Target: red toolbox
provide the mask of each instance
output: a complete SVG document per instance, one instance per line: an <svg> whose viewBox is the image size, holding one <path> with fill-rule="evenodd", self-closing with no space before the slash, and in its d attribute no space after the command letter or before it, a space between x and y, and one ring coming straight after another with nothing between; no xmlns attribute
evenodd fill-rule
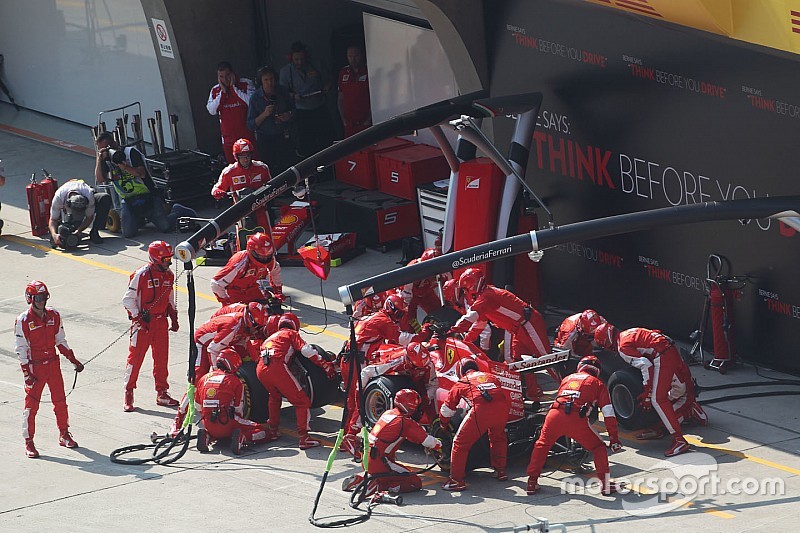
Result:
<svg viewBox="0 0 800 533"><path fill-rule="evenodd" d="M378 175L378 189L385 193L407 199L416 201L417 196L416 189L418 185L444 179L448 179L450 175L450 169L444 156L439 148L422 144L417 144L409 147L394 150L376 155L376 163Z"/></svg>
<svg viewBox="0 0 800 533"><path fill-rule="evenodd" d="M390 138L351 154L343 160L338 161L335 165L335 173L337 180L366 189L374 190L378 187L376 164L376 156L382 153L413 145L411 141L400 138Z"/></svg>
<svg viewBox="0 0 800 533"><path fill-rule="evenodd" d="M379 246L408 237L419 236L421 231L417 203L378 192L366 192L353 198L339 200L339 209L338 216L340 224L340 231L356 232L359 245Z"/></svg>

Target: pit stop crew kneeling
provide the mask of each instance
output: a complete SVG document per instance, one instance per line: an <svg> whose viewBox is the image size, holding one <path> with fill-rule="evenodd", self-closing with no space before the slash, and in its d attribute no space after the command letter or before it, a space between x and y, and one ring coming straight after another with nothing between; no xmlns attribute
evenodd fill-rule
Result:
<svg viewBox="0 0 800 533"><path fill-rule="evenodd" d="M440 451L442 447L441 441L426 433L425 429L416 421L420 399L419 393L410 389L401 389L394 396L394 408L384 412L368 436L369 446L368 474L372 477L366 491L367 496L379 491L386 491L394 493L403 493L421 490L422 478L417 474L412 473L408 468L396 461L396 452L406 439L435 451ZM363 480L363 475L356 475L343 479L342 489L346 491L353 491Z"/></svg>
<svg viewBox="0 0 800 533"><path fill-rule="evenodd" d="M278 432L282 399L284 396L295 408L300 450L320 446L321 442L309 436L309 427L311 400L289 368L297 352L324 370L329 380L336 376L333 364L323 359L314 347L306 343L299 335L299 322L295 316L283 316L278 323L279 330L267 338L262 345L262 356L259 361L256 370L258 378L269 393L268 405L269 413L269 441L278 439Z"/></svg>
<svg viewBox="0 0 800 533"><path fill-rule="evenodd" d="M269 279L275 296L279 299L283 300L282 291L281 266L274 256L274 249L268 235L259 232L248 237L246 249L236 253L228 260L227 264L214 275L211 282L211 288L218 301L223 305L227 305L238 302L244 303L265 300L265 295L259 287L259 281Z"/></svg>
<svg viewBox="0 0 800 533"><path fill-rule="evenodd" d="M197 449L202 452L209 452L209 445L214 441L230 438L232 451L238 455L241 451L242 447L250 443L257 443L267 440L268 434L266 429L261 425L244 418L243 411L244 388L242 382L236 375L243 361L233 348L225 348L216 359L216 369L198 379L195 398L200 408L203 428L198 431Z"/></svg>
<svg viewBox="0 0 800 533"><path fill-rule="evenodd" d="M449 391L447 398L440 408L440 422L442 427L446 427L451 417L455 415L458 404L462 398L471 406L454 436L452 448L450 478L441 488L451 491L464 491L468 486L465 482L467 457L472 447L488 429L490 448L490 458L493 469L493 477L501 481L507 480L506 468L507 458L507 437L504 429L509 416L510 398L497 377L491 374L479 371L477 363L472 358L459 361L457 368L459 379Z"/></svg>
<svg viewBox="0 0 800 533"><path fill-rule="evenodd" d="M585 449L593 454L597 475L600 480L603 494L610 494L618 490L618 486L609 479L609 471L608 456L605 444L590 426L589 411L596 406L602 411L610 440L610 449L614 452L622 451L622 446L619 440L617 421L607 388L600 378L600 363L595 356L586 356L580 360L576 372L564 378L559 387L556 398L547 414L539 437L534 447L527 470L529 478L527 484L527 492L530 496L539 490L538 478L548 455L549 450L558 439L565 435L575 440Z"/></svg>

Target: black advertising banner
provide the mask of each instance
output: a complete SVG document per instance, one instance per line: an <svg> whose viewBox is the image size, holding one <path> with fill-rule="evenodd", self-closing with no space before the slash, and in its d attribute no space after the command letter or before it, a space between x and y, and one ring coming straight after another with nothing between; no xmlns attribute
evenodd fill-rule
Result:
<svg viewBox="0 0 800 533"><path fill-rule="evenodd" d="M796 158L800 136L800 64L794 55L744 44L697 31L586 4L539 0L493 1L487 24L492 70L491 92L493 96L540 90L544 97L528 164L527 181L554 213L556 225L624 213L704 202L794 194L799 193ZM800 345L800 286L796 273L800 258L800 235L777 220L759 219L747 223L721 222L660 228L656 230L561 245L547 251L541 265L545 303L576 309L591 307L622 327L655 327L685 342L699 324L705 296L708 257L714 253L729 258L735 275L751 276L732 308L737 351L747 358L784 368L800 370L800 359L794 348ZM508 133L499 128L499 146L508 141Z"/></svg>

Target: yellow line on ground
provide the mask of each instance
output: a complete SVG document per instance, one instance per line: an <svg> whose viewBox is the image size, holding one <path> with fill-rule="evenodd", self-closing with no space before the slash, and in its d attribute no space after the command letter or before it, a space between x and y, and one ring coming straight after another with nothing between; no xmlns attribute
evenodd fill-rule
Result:
<svg viewBox="0 0 800 533"><path fill-rule="evenodd" d="M796 475L800 475L800 469L791 467L775 462L759 458L746 453L728 449L717 445L704 443L699 439L689 436L685 436L687 441L694 446L717 450L729 455L754 462L762 465Z"/></svg>
<svg viewBox="0 0 800 533"><path fill-rule="evenodd" d="M131 272L103 263L77 255L65 252L61 250L52 248L51 246L42 245L21 237L13 235L3 235L4 239L14 242L20 245L32 248L51 254L98 268L126 276L130 276ZM349 337L333 332L325 330L317 326L306 324L300 324L303 328L313 332L320 333L341 340L348 340ZM217 299L213 296L196 291L195 293L197 297L217 303ZM177 287L178 291L188 295L188 290L182 287Z"/></svg>
<svg viewBox="0 0 800 533"><path fill-rule="evenodd" d="M746 453L728 449L714 444L704 443L700 439L690 436L684 435L685 439L692 445L698 447L716 450L735 457L751 461L761 465L780 470L791 474L800 475L800 469L795 468L775 462L763 459ZM619 429L619 436L624 440L634 442L643 442L635 439L635 432L630 432ZM605 427L600 421L595 424L600 431L605 431Z"/></svg>

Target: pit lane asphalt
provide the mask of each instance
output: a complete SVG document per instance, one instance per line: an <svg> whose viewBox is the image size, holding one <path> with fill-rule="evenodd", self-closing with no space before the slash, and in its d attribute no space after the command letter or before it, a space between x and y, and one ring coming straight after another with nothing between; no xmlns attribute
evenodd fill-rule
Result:
<svg viewBox="0 0 800 533"><path fill-rule="evenodd" d="M129 274L146 260L146 244L163 235L149 231L133 241L109 234L105 242L71 254L51 250L46 242L30 235L24 188L30 173L44 167L62 182L74 176L92 182L93 159L81 154L0 131L0 151L9 181L1 190L5 226L0 246L4 276L0 288L0 453L7 481L0 488L0 523L5 531L101 531L112 527L117 531L183 531L197 527L233 530L248 528L301 531L314 530L307 520L329 449L297 450L292 407L283 408L283 438L234 456L224 448L203 456L193 448L174 466L127 466L110 463L107 455L117 447L147 441L151 431L165 432L175 411L155 405L150 362L147 358L139 380L135 413L122 413L122 387L128 322L120 302ZM799 518L800 430L795 399L786 397L721 403L708 408L712 426L685 430L695 449L713 458L720 478L782 479L786 491L780 495L707 494L690 501L664 495L662 504L675 508L663 514L638 513L632 504L650 501L647 494L611 497L561 494L559 482L572 474L554 470L541 479L542 493L529 497L524 494L526 460L509 465L510 480L503 484L490 478L488 468L469 475L470 489L459 495L438 489L444 478L437 470L426 474L424 491L406 496L404 507L380 505L369 522L352 528L361 531L435 531L457 529L465 531L505 531L536 522L535 516L566 524L570 531L672 531L680 528L692 531L794 530ZM50 303L63 314L68 340L80 359L88 360L121 335L122 339L86 367L69 398L71 429L81 447L72 451L59 447L53 414L46 394L37 417L37 445L43 457L33 461L24 457L21 433L22 381L14 351L13 320L24 308L23 287L30 279L44 279L53 294ZM338 286L396 266L400 253L369 252L335 270L323 285L328 311L328 327L322 335L305 335L306 339L336 352L346 334L346 318L336 295ZM661 461L668 441L640 443L624 432L625 452L611 456L612 475L633 479L646 473L662 480L672 475L669 466ZM324 328L325 319L318 282L303 268L284 268L285 285L310 333ZM346 494L339 490L340 480L359 468L340 453L330 476L316 517L351 515ZM178 293L182 329L171 337L170 380L174 394L183 393L188 343L185 292ZM217 308L207 284L216 267L198 267L194 272L198 292L198 325ZM312 433L330 442L338 426L342 409L330 407L313 412ZM702 386L760 379L748 366L723 376L692 367ZM18 115L0 103L0 123L31 131L36 120ZM418 447L406 445L400 460L422 467L428 459ZM67 142L87 146L86 140L68 138L66 125L57 137ZM62 365L68 390L74 375L66 361ZM173 245L184 236L166 235ZM185 288L185 274L178 283Z"/></svg>

